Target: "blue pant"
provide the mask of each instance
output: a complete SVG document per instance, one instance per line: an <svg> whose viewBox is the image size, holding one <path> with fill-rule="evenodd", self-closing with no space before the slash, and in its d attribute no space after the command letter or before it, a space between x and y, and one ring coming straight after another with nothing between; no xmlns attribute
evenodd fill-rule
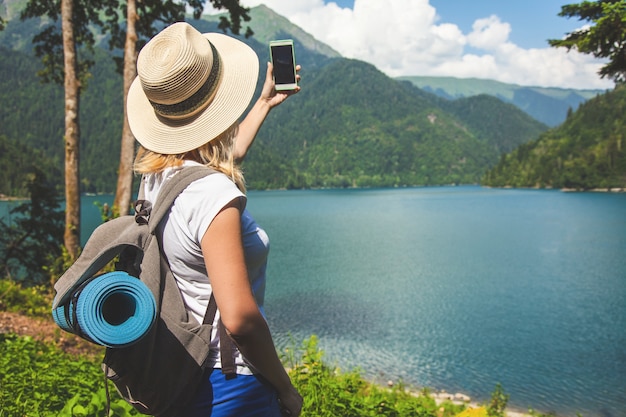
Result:
<svg viewBox="0 0 626 417"><path fill-rule="evenodd" d="M194 399L181 415L188 417L281 417L276 389L259 375L239 375L227 380L220 369L208 369L205 373L205 378Z"/></svg>

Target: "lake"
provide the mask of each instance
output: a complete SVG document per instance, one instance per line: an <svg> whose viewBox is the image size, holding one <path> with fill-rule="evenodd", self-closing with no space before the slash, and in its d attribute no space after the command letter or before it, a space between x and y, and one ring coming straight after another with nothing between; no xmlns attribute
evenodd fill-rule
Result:
<svg viewBox="0 0 626 417"><path fill-rule="evenodd" d="M248 208L271 237L266 309L271 328L279 348L316 334L327 362L343 369L359 368L364 376L377 382L400 381L411 386L466 393L478 402L487 401L498 382L510 396L509 408L526 411L530 406L538 411L569 415L626 417L626 194L566 193L554 190L489 189L473 186L388 189L283 191L250 191ZM111 203L107 196L84 197L84 239L100 220L94 201Z"/></svg>

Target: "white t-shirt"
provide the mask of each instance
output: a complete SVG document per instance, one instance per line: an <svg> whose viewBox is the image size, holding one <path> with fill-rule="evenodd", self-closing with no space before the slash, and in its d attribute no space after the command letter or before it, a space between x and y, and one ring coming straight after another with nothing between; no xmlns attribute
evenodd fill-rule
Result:
<svg viewBox="0 0 626 417"><path fill-rule="evenodd" d="M214 218L227 204L236 199L241 199L245 207L246 197L227 176L221 173L215 173L192 183L177 197L170 211L158 227L157 232L188 311L198 322L202 323L212 291L207 274L200 244L201 240ZM242 214L242 229L244 249L250 282L258 304L262 312L265 286L265 274L269 249L269 240L266 234L256 223L245 209ZM163 173L147 175L144 179L144 191L146 200L154 202L163 183L175 175L182 168L168 168ZM211 356L208 362L209 367L221 368L219 354L219 335L214 325L211 347ZM238 352L235 358L238 373L247 374L252 373L242 357ZM185 161L184 166L200 165L192 161ZM218 311L215 322L220 316Z"/></svg>

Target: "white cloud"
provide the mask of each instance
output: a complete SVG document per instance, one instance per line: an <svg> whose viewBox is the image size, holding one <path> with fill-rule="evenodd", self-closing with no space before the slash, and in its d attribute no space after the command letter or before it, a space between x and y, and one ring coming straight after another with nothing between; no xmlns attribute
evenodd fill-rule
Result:
<svg viewBox="0 0 626 417"><path fill-rule="evenodd" d="M355 0L354 9L342 8L333 3L324 4L324 0L241 0L242 5L253 7L263 3L333 48L346 57L359 59L373 64L390 76L411 75L421 75L487 78L509 83L537 86L573 88L611 88L613 83L599 78L597 72L602 63L590 56L558 48L524 49L512 43L509 38L512 29L510 24L493 15L476 20L470 33L464 34L454 22L442 22L428 0Z"/></svg>
<svg viewBox="0 0 626 417"><path fill-rule="evenodd" d="M491 50L496 48L500 45L507 43L511 28L509 24L501 22L497 16L493 15L490 17L476 20L473 25L471 33L467 36L468 44L479 49Z"/></svg>

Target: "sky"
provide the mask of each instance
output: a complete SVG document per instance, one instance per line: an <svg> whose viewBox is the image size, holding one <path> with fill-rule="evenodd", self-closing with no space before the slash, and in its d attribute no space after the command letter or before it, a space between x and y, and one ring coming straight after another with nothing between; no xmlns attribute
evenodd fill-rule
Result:
<svg viewBox="0 0 626 417"><path fill-rule="evenodd" d="M605 89L614 87L610 80L600 78L597 73L603 62L591 56L548 46L547 39L558 39L589 23L558 16L562 5L580 2L569 0L239 0L245 7L253 7L262 3L300 27L344 56L369 62L389 76L450 76L460 78L484 78L518 85L586 89Z"/></svg>

